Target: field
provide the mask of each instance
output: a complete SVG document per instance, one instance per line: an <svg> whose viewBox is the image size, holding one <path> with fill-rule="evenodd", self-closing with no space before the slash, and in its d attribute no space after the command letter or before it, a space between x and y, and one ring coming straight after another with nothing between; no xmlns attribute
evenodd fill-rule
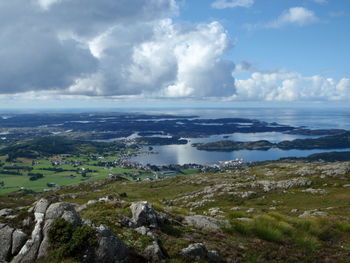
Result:
<svg viewBox="0 0 350 263"><path fill-rule="evenodd" d="M0 170L0 182L3 182L3 186L0 186L0 195L21 190L28 190L36 192L49 191L61 186L72 185L90 181L104 179L116 175L124 178L128 180L142 180L148 178L155 178L154 172L146 171L142 169L134 169L121 168L113 164L121 158L121 155L110 155L106 157L86 155L79 154L79 156L63 155L58 155L51 157L39 159L31 159L19 158L14 162L6 162L7 156L0 156L1 165ZM172 176L182 174L192 174L199 171L196 169L185 169L170 175ZM30 175L41 174L43 177L33 180ZM18 174L8 174L8 172L13 173ZM159 174L159 176L167 176Z"/></svg>

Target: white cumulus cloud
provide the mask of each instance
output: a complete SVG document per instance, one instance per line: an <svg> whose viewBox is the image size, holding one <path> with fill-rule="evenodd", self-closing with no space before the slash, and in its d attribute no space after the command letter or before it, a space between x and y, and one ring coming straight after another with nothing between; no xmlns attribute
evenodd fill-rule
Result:
<svg viewBox="0 0 350 263"><path fill-rule="evenodd" d="M233 63L222 59L231 44L226 31L218 22L182 26L173 22L171 17L177 15L178 7L175 0L12 0L10 1L0 1L0 60L0 94L11 94L48 91L63 95L112 96L194 97L209 96L225 96L234 94Z"/></svg>
<svg viewBox="0 0 350 263"><path fill-rule="evenodd" d="M248 8L252 6L254 4L255 0L216 0L216 1L212 3L212 7L218 9L232 8L239 7L243 7Z"/></svg>
<svg viewBox="0 0 350 263"><path fill-rule="evenodd" d="M233 98L240 100L263 101L332 101L337 100L342 101L346 101L350 99L350 78L343 78L338 81L332 78L327 78L320 75L308 76L304 76L299 73L293 72L277 72L271 73L253 72L249 78L245 79L236 79L235 83L236 85L237 93Z"/></svg>
<svg viewBox="0 0 350 263"><path fill-rule="evenodd" d="M303 7L292 7L282 13L277 19L266 24L265 27L273 28L277 28L289 25L293 25L302 26L317 22L319 20L313 11L310 10Z"/></svg>

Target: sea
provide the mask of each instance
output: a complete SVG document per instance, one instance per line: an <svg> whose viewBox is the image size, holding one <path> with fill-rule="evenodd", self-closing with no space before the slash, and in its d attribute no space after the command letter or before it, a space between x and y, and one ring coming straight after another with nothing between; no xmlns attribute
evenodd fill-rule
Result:
<svg viewBox="0 0 350 263"><path fill-rule="evenodd" d="M222 161L241 159L245 162L251 162L272 160L276 160L287 157L305 157L311 154L323 152L346 151L350 151L350 149L335 149L291 150L271 149L266 151L254 150L242 150L227 152L204 151L195 149L191 144L202 142L209 142L228 139L238 141L245 141L268 140L272 142L277 142L285 140L289 140L320 137L316 136L294 135L276 132L265 132L263 133L243 133L223 134L202 138L186 138L190 141L184 145L175 145L153 146L151 152L148 146L143 148L142 153L130 159L130 161L145 164L161 165L176 164L181 165L191 163L206 165L212 165ZM350 130L350 109L328 108L322 108L291 109L271 108L255 108L219 109L215 108L207 109L203 108L199 109L180 109L142 110L142 113L156 114L193 115L204 119L227 118L241 118L254 119L267 122L276 122L280 124L303 128L314 129L341 129Z"/></svg>

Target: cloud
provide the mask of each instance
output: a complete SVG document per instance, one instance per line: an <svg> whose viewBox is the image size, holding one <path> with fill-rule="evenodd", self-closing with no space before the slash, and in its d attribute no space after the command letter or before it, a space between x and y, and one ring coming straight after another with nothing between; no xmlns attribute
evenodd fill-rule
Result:
<svg viewBox="0 0 350 263"><path fill-rule="evenodd" d="M317 22L319 20L313 11L307 9L303 7L292 7L285 11L275 20L266 24L265 23L265 27L270 28L279 28L285 26L292 25L303 26Z"/></svg>
<svg viewBox="0 0 350 263"><path fill-rule="evenodd" d="M0 2L0 58L2 62L0 66L0 94L14 94L40 91L64 95L110 96L191 97L232 95L235 91L232 73L235 64L221 59L232 46L226 31L218 22L182 26L175 23L169 18L177 14L179 8L174 0L53 0L13 0Z"/></svg>
<svg viewBox="0 0 350 263"><path fill-rule="evenodd" d="M247 72L251 71L255 68L254 64L248 61L242 60L244 61L242 61L238 64L236 65L235 69L235 73L242 72Z"/></svg>
<svg viewBox="0 0 350 263"><path fill-rule="evenodd" d="M235 81L237 92L238 93L232 97L237 100L262 101L348 101L350 98L350 78L344 78L337 81L332 78L327 78L320 75L308 76L304 76L299 73L293 72L279 72L269 73L255 72L247 79L238 79Z"/></svg>
<svg viewBox="0 0 350 263"><path fill-rule="evenodd" d="M212 3L212 7L218 9L232 8L239 7L243 7L248 8L252 6L254 4L255 0L216 0L216 1Z"/></svg>
<svg viewBox="0 0 350 263"><path fill-rule="evenodd" d="M164 19L147 24L136 24L127 28L121 27L115 27L106 35L94 42L94 48L100 56L98 72L87 77L79 79L69 88L69 92L74 93L92 95L135 95L177 97L228 96L234 94L234 81L232 74L234 63L222 60L221 56L230 48L230 42L224 28L217 22L196 25L185 29L175 25L171 19Z"/></svg>
<svg viewBox="0 0 350 263"><path fill-rule="evenodd" d="M300 26L300 27L319 22L320 20L315 14L314 12L310 10L303 7L292 7L287 10L283 11L281 15L277 18L276 19L269 22L265 22L254 24L246 24L245 27L246 29L251 30L262 28L282 28L282 27L294 25L295 26Z"/></svg>

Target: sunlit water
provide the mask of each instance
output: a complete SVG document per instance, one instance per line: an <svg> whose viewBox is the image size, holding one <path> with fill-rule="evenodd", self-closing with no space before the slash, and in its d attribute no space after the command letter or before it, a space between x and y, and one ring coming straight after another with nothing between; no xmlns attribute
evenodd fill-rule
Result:
<svg viewBox="0 0 350 263"><path fill-rule="evenodd" d="M313 136L293 135L276 132L265 132L263 133L239 133L220 135L216 135L205 138L192 138L188 144L184 145L175 145L153 146L152 154L143 154L132 158L131 161L147 164L163 165L166 164L184 164L188 163L209 164L213 164L219 161L230 160L241 158L247 162L253 161L276 160L285 157L304 157L315 153L335 151L349 151L350 149L342 149L324 150L320 149L310 150L289 150L271 149L267 151L248 150L244 150L228 152L218 152L200 151L190 145L193 143L202 142L211 142L225 139L239 141L245 141L268 140L272 142L277 142L285 140L312 138L318 136ZM326 109L289 109L229 109L211 110L199 109L201 110L151 111L158 113L167 113L179 115L195 115L201 118L242 118L255 119L268 122L276 122L280 124L298 127L304 126L311 129L345 129L350 130L350 110L338 109L324 110ZM148 146L142 150L148 151Z"/></svg>

